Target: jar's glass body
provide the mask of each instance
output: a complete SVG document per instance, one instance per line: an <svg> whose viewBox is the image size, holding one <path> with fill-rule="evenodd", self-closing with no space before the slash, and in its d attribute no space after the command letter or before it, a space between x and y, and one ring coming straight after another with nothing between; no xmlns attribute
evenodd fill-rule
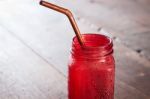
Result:
<svg viewBox="0 0 150 99"><path fill-rule="evenodd" d="M114 99L114 90L115 64L114 59L112 53L113 53L112 46L112 41L108 38L106 36L95 34L87 34L82 36L84 37L87 47L88 48L80 48L76 41L72 41L74 42L72 48L72 50L69 62L69 72L68 83L69 99ZM105 40L109 40L107 41L105 43Z"/></svg>

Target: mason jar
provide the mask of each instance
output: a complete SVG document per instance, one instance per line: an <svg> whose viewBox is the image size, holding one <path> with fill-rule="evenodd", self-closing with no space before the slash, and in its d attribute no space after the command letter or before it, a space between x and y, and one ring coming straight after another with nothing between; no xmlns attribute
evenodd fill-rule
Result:
<svg viewBox="0 0 150 99"><path fill-rule="evenodd" d="M112 40L108 37L104 35L98 34L83 34L82 37L84 41L84 46L80 46L79 41L78 43L77 37L74 37L72 42L72 46L71 53L69 61L68 80L68 98L71 99L114 99L114 89L115 69L115 63L113 55L113 44Z"/></svg>

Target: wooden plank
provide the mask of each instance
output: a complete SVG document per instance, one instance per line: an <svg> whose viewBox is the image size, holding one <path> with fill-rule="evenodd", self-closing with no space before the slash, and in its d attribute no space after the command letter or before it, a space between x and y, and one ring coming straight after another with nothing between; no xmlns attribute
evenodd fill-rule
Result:
<svg viewBox="0 0 150 99"><path fill-rule="evenodd" d="M141 39L141 35L145 35L145 37L149 37L149 33L146 32L149 32L150 30L150 23L149 19L150 15L149 10L149 2L145 0L144 1L132 0L124 0L126 1L114 0L110 1L106 0L85 0L79 1L81 0L71 1L69 0L66 2L72 6L70 8L74 10L78 16L85 19L86 20L90 21L90 23L94 24L98 27L97 29L98 31L100 27L105 27L107 30L112 32L114 36L115 36L121 39L122 42L129 47L134 50L139 50L134 47L136 45L143 50L142 55L146 57L147 58L149 58L150 51L147 45L149 45L147 39L142 38ZM130 44L130 40L128 40L128 38L133 38L134 40L131 41L134 42ZM135 36L133 35L140 35L140 36L136 36L136 39L138 39L138 42L134 38ZM140 44L137 43L141 41L141 42L143 43L141 44ZM64 1L60 1L61 4L62 3ZM85 6L83 8L83 5L87 5ZM145 42L142 42L142 41L145 40ZM142 34L144 33L148 33L146 34ZM142 46L143 45L144 45L144 47ZM92 11L92 15L91 13Z"/></svg>
<svg viewBox="0 0 150 99"><path fill-rule="evenodd" d="M101 27L101 26L106 27L112 29L116 31L126 31L131 33L131 32L126 30L133 28L137 30L137 31L141 30L145 30L150 29L148 27L144 29L144 27L142 27L142 24L138 23L136 19L141 19L145 17L144 21L145 20L149 18L150 14L138 4L132 0L121 1L119 0L114 0L110 1L106 0L84 0L80 1L81 0L72 1L68 0L68 1L64 3L66 3L72 6L67 6L78 14L78 16L83 17L95 24ZM147 21L145 21L145 23L149 23L148 19ZM59 3L63 5L62 1ZM83 5L87 5L85 6L83 8ZM90 2L92 1L92 3Z"/></svg>
<svg viewBox="0 0 150 99"><path fill-rule="evenodd" d="M23 45L23 43L18 40L7 31L0 27L0 99L67 99L67 93L66 80L64 76L63 76L50 65L46 62L44 61L36 54L29 48L27 46Z"/></svg>
<svg viewBox="0 0 150 99"><path fill-rule="evenodd" d="M135 88L121 81L116 81L116 85L115 88L116 86L115 90L116 88L115 93L115 99L150 99L148 98L150 97L146 96L138 90Z"/></svg>
<svg viewBox="0 0 150 99"><path fill-rule="evenodd" d="M67 67L70 51L67 49L70 49L71 44L74 33L70 24L66 16L63 15L55 12L51 10L45 8L39 5L37 1L35 2L27 0L28 1L23 3L21 2L14 2L9 1L9 3L5 2L1 3L1 9L0 9L2 12L0 18L1 22L3 26L16 34L14 34L17 38L21 38L25 43L26 41L27 45L33 48L35 52L39 53L42 57L52 64L63 73L66 75L67 73ZM88 32L93 30L87 29L86 24L80 24L78 25L82 27L81 31L87 30L85 32L88 31ZM34 18L33 19L29 16L34 16ZM11 11L8 10L11 9Z"/></svg>
<svg viewBox="0 0 150 99"><path fill-rule="evenodd" d="M47 9L43 7L38 4L38 1L34 1L28 0L24 3L20 2L9 1L9 4L6 5L6 2L3 2L0 7L0 11L2 15L0 16L1 18L1 22L5 28L9 27L9 30L15 32L13 33L17 33L13 35L16 35L23 39L29 46L33 47L34 50L48 60L48 62L54 64L56 67L58 69L65 74L67 73L67 67L69 55L70 52L67 50L70 49L71 41L72 38L74 34L71 27L69 22L65 16L57 13L51 10ZM34 16L34 18L31 18L31 16ZM11 11L9 10L10 8L11 10ZM65 54L64 52L65 50Z"/></svg>
<svg viewBox="0 0 150 99"><path fill-rule="evenodd" d="M116 74L117 72L116 76L119 82L119 80L120 80L124 82L128 85L132 86L134 88L138 91L140 92L148 97L150 97L150 88L148 87L150 82L150 74L149 70L150 66L150 62L147 60L141 57L135 52L127 48L120 43L116 42L115 43L115 49L116 53L115 51L116 67Z"/></svg>
<svg viewBox="0 0 150 99"><path fill-rule="evenodd" d="M128 35L128 37L123 37L125 36L120 37L122 41L127 47L131 48L141 55L144 56L150 60L150 55L149 57L150 53L149 39L150 37L150 30L149 32L137 33Z"/></svg>

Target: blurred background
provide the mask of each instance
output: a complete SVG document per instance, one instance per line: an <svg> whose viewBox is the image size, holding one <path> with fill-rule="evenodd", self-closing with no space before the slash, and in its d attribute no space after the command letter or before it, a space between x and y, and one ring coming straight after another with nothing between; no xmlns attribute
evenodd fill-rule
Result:
<svg viewBox="0 0 150 99"><path fill-rule="evenodd" d="M72 37L74 36L74 32L66 16L54 11L39 5L39 0L0 0L0 99L67 99L67 65L71 47ZM73 13L77 22L82 33L98 33L105 34L111 37L114 41L114 52L116 63L116 74L115 95L115 99L150 99L150 30L150 0L45 0L50 2L70 9ZM100 31L102 27L103 31Z"/></svg>

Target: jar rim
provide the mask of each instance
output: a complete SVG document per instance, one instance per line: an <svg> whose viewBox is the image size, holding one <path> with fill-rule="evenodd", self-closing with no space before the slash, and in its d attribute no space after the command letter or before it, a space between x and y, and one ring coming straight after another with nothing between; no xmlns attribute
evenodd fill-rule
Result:
<svg viewBox="0 0 150 99"><path fill-rule="evenodd" d="M90 49L104 49L108 47L112 47L113 45L113 43L111 42L113 42L111 38L107 36L102 34L90 33L84 33L86 34L82 34L82 36L84 43L88 41L84 40L89 36L90 38L92 36L97 38L98 39L99 37L99 43L102 38L103 39L105 39L106 40L104 44L101 44L93 46L82 46L83 48ZM81 47L78 41L76 36L74 37L73 38L73 45L77 45ZM94 41L93 40L93 42L94 42ZM101 39L100 39L100 38L101 38Z"/></svg>

